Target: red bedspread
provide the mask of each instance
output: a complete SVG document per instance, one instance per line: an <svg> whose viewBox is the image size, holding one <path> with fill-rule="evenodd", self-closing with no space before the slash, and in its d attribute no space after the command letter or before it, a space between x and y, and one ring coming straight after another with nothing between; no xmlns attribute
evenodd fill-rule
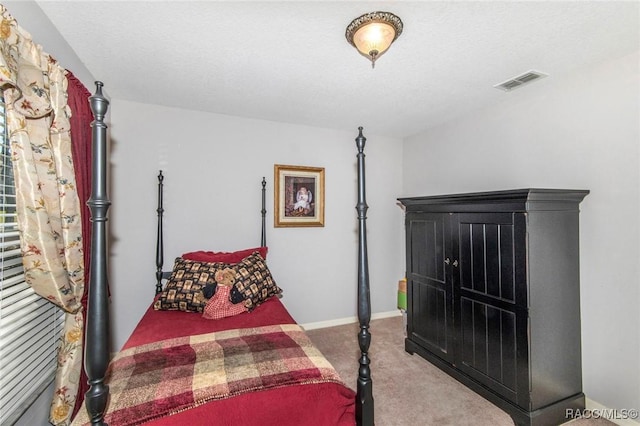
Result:
<svg viewBox="0 0 640 426"><path fill-rule="evenodd" d="M127 342L123 345L123 349L165 339L232 329L265 326L263 325L293 324L295 322L282 303L277 297L271 297L252 311L234 316L216 320L203 319L201 314L176 311L155 311L152 303L136 327Z"/></svg>
<svg viewBox="0 0 640 426"><path fill-rule="evenodd" d="M146 424L158 426L179 425L186 424L191 426L204 425L237 426L255 425L266 426L290 426L355 425L355 392L338 382L317 379L316 383L302 384L298 383L283 387L268 388L208 402L182 412L150 421ZM150 307L130 338L124 346L123 350L161 340L228 330L241 329L281 324L296 324L278 298L273 297L251 312L218 320L208 320L195 313L156 311ZM110 426L118 426L113 421Z"/></svg>

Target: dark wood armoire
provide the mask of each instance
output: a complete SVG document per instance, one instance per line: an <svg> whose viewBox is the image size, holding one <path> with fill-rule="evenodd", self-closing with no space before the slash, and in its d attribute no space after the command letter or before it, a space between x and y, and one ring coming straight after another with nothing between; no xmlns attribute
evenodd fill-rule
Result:
<svg viewBox="0 0 640 426"><path fill-rule="evenodd" d="M584 409L585 399L582 391L579 262L579 204L589 190L522 189L504 191L406 198L398 199L406 207L407 338L404 345L409 354L417 353L510 414L517 425L555 425L568 421L567 409Z"/></svg>

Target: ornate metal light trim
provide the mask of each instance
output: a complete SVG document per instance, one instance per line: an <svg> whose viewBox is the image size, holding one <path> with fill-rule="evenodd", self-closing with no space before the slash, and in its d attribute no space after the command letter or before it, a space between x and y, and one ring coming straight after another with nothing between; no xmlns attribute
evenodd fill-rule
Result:
<svg viewBox="0 0 640 426"><path fill-rule="evenodd" d="M371 60L373 69L375 62L390 46L401 34L403 30L403 24L401 19L392 13L381 11L377 11L365 14L355 19L347 26L345 34L347 41L359 51L364 56Z"/></svg>

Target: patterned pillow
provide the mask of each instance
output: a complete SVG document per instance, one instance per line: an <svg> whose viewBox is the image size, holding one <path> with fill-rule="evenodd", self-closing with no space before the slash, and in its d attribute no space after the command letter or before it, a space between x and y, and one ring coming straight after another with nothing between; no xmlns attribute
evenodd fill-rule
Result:
<svg viewBox="0 0 640 426"><path fill-rule="evenodd" d="M236 280L231 293L240 294L244 299L244 305L249 310L253 309L271 296L281 294L282 290L276 284L262 256L257 252L255 252L245 258L240 262L233 266L236 271ZM232 301L235 296L232 294Z"/></svg>
<svg viewBox="0 0 640 426"><path fill-rule="evenodd" d="M207 301L203 294L203 290L207 284L215 284L215 276L216 270L230 266L222 263L201 262L186 260L179 257L175 261L172 273L164 289L154 304L154 310L176 310L188 312L197 312L202 313Z"/></svg>

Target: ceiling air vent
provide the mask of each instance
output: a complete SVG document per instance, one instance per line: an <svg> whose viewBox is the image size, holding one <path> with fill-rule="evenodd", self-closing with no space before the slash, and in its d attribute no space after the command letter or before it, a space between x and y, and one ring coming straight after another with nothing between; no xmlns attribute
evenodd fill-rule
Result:
<svg viewBox="0 0 640 426"><path fill-rule="evenodd" d="M494 87L506 91L510 91L514 89L522 86L531 82L547 76L547 74L538 71L532 70L525 73L501 83L493 86Z"/></svg>

